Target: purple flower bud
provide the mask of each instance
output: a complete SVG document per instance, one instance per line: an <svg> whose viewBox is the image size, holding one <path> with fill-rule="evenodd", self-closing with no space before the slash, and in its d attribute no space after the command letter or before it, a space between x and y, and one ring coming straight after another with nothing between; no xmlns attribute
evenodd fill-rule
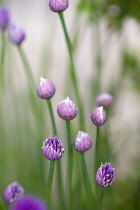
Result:
<svg viewBox="0 0 140 210"><path fill-rule="evenodd" d="M92 147L92 141L90 137L87 133L80 131L79 131L77 136L76 137L74 141L74 145L75 149L79 152L84 152L88 150Z"/></svg>
<svg viewBox="0 0 140 210"><path fill-rule="evenodd" d="M14 182L9 185L8 186L5 190L4 193L4 198L7 202L11 204L13 203L18 199L24 194L24 190L22 186L21 186L16 182Z"/></svg>
<svg viewBox="0 0 140 210"><path fill-rule="evenodd" d="M18 45L19 45L24 41L25 37L25 33L23 29L18 25L16 25L12 23L11 23L8 28L8 32L10 41L15 44Z"/></svg>
<svg viewBox="0 0 140 210"><path fill-rule="evenodd" d="M24 196L18 200L17 201L12 207L11 210L47 210L47 208L45 202L34 196L30 195L26 195Z"/></svg>
<svg viewBox="0 0 140 210"><path fill-rule="evenodd" d="M101 162L101 165L96 174L96 180L100 186L101 185L103 187L107 187L113 184L115 180L114 168L112 168L111 163L107 163L103 164Z"/></svg>
<svg viewBox="0 0 140 210"><path fill-rule="evenodd" d="M10 20L10 16L9 12L7 8L1 8L0 11L0 29L3 30L6 28L7 28L8 25Z"/></svg>
<svg viewBox="0 0 140 210"><path fill-rule="evenodd" d="M42 151L45 157L52 161L60 159L63 156L64 152L64 148L59 139L55 136L56 137L51 137L45 140L43 143Z"/></svg>
<svg viewBox="0 0 140 210"><path fill-rule="evenodd" d="M78 112L78 110L76 106L73 102L68 96L67 98L58 104L57 108L57 112L60 118L62 118L64 120L72 120L77 116Z"/></svg>
<svg viewBox="0 0 140 210"><path fill-rule="evenodd" d="M113 99L112 95L111 95L107 93L103 93L101 94L97 97L96 102L98 106L108 107L112 105L113 101Z"/></svg>
<svg viewBox="0 0 140 210"><path fill-rule="evenodd" d="M44 99L48 99L52 98L55 93L56 90L54 84L49 80L42 77L40 79L39 85L38 83L37 93L40 98Z"/></svg>
<svg viewBox="0 0 140 210"><path fill-rule="evenodd" d="M98 107L94 109L91 114L91 119L93 123L97 126L101 126L104 125L105 121L106 123L106 113L103 108L104 107Z"/></svg>
<svg viewBox="0 0 140 210"><path fill-rule="evenodd" d="M49 5L50 9L55 12L61 12L67 9L69 5L69 4L68 0L50 0Z"/></svg>

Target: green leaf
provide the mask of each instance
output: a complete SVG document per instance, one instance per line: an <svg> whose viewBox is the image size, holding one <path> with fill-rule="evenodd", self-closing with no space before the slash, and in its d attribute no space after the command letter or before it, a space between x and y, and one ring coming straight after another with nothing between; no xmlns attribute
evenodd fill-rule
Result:
<svg viewBox="0 0 140 210"><path fill-rule="evenodd" d="M1 196L0 199L0 210L6 210L2 201Z"/></svg>

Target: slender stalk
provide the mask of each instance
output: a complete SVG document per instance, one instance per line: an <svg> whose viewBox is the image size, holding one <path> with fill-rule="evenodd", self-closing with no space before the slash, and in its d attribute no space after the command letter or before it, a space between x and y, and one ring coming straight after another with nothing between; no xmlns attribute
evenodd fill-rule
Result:
<svg viewBox="0 0 140 210"><path fill-rule="evenodd" d="M83 178L84 183L87 196L88 200L87 198L88 202L88 206L89 210L92 209L93 209L94 205L94 198L92 190L90 181L89 176L86 165L84 153L81 153L81 163Z"/></svg>
<svg viewBox="0 0 140 210"><path fill-rule="evenodd" d="M78 103L79 111L80 114L79 115L80 118L79 119L80 129L83 130L84 130L85 126L84 116L83 105L81 99L79 90L77 82L78 80L77 81L76 71L73 58L73 52L72 54L73 50L72 44L70 40L70 39L66 26L63 14L63 12L59 12L58 14L62 25L66 41L67 46L70 59L71 65L70 72L71 80L73 84L75 92L75 95Z"/></svg>
<svg viewBox="0 0 140 210"><path fill-rule="evenodd" d="M55 121L52 107L51 100L50 99L46 99L46 100L48 107L51 121L52 124L53 136L56 136L57 135L57 131Z"/></svg>
<svg viewBox="0 0 140 210"><path fill-rule="evenodd" d="M69 204L69 209L72 209L72 201L73 203L72 198L72 180L73 164L73 146L71 140L71 132L70 125L70 121L66 121L67 132L68 146L68 159L67 170L68 184L68 188Z"/></svg>
<svg viewBox="0 0 140 210"><path fill-rule="evenodd" d="M60 197L62 206L64 207L64 203L63 192L63 185L62 181L63 177L61 171L62 173L61 164L60 160L58 160L56 164L57 168L57 181L59 192ZM58 135L57 132L56 124L55 122L54 115L52 107L51 100L49 99L46 100L48 106L50 117L52 125L53 135L54 136Z"/></svg>
<svg viewBox="0 0 140 210"><path fill-rule="evenodd" d="M96 138L95 153L94 168L95 177L96 177L96 173L98 168L99 168L100 164L100 127L97 126Z"/></svg>
<svg viewBox="0 0 140 210"><path fill-rule="evenodd" d="M17 46L17 48L21 57L24 67L28 83L30 90L31 93L33 94L35 86L35 84L31 69L25 54L22 48L20 47L22 46Z"/></svg>
<svg viewBox="0 0 140 210"><path fill-rule="evenodd" d="M100 190L98 195L98 199L97 203L98 201L97 206L97 210L101 210L102 208L102 203L104 191L104 188L102 187L100 187Z"/></svg>
<svg viewBox="0 0 140 210"><path fill-rule="evenodd" d="M49 206L50 204L50 198L51 194L52 182L54 169L55 161L50 161L50 165L48 177L47 184L47 199Z"/></svg>
<svg viewBox="0 0 140 210"><path fill-rule="evenodd" d="M0 80L1 90L3 88L4 84L4 68L5 54L6 46L5 37L5 33L3 30L1 33L1 48L0 63Z"/></svg>

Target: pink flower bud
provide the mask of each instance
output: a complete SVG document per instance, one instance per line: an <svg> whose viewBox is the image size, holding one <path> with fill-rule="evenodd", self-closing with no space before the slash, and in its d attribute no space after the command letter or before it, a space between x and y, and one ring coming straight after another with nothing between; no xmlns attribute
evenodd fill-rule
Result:
<svg viewBox="0 0 140 210"><path fill-rule="evenodd" d="M49 5L50 9L55 12L61 12L67 9L69 5L69 4L68 0L50 0Z"/></svg>
<svg viewBox="0 0 140 210"><path fill-rule="evenodd" d="M73 102L68 96L67 98L58 104L57 108L57 112L60 118L62 118L64 120L72 120L77 116L78 112L78 110L76 106Z"/></svg>

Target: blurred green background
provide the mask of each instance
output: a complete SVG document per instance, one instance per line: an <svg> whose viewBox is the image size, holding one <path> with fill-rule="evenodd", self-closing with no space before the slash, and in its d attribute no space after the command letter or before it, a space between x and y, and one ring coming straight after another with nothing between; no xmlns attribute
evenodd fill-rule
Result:
<svg viewBox="0 0 140 210"><path fill-rule="evenodd" d="M127 210L140 209L140 203L139 199L140 191L140 166L139 161L140 155L140 146L139 142L140 128L140 110L139 108L140 100L140 27L139 23L140 17L140 0L81 0L73 2L71 0L69 7L64 13L66 22L71 38L73 45L74 58L77 71L78 81L82 97L85 114L84 122L86 123L85 130L93 139L93 147L86 155L87 164L91 180L93 183L93 158L96 134L95 127L91 122L90 117L91 112L96 106L96 96L102 92L108 92L112 94L114 98L114 104L109 111L108 124L102 127L101 134L102 162L110 161L115 169L116 175L116 181L113 186L107 189L103 201L103 209L110 210L116 210L120 209ZM5 51L4 74L4 86L0 93L0 193L1 197L6 186L16 180L24 187L26 192L31 193L45 199L46 197L46 184L49 162L42 154L41 147L44 140L52 135L51 124L46 103L37 97L36 88L34 90L34 95L36 99L36 105L34 110L28 89L27 80L21 58L17 49L9 41L5 32ZM57 14L49 10L48 1L44 0L34 0L24 1L9 0L0 2L1 7L6 6L10 10L12 22L19 24L25 29L27 37L22 46L31 66L35 81L36 87L41 76L50 79L56 86L56 93L52 100L58 131L59 137L62 141L65 148L65 154L61 160L63 172L63 185L66 181L67 148L65 123L57 116L56 109L58 103L68 95L75 103L77 102L69 73L70 66L69 59L63 34L60 22ZM76 161L74 171L74 209L84 209L84 202L79 204L80 196L77 185L78 187L80 164L78 164L78 154L74 152ZM53 194L54 200L52 209L62 209L58 197L59 190L56 186L57 174L55 173L53 188ZM74 139L79 129L78 118L72 122L73 138ZM108 158L105 142L109 137L111 152L111 156ZM109 136L106 135L106 127L109 126ZM83 183L81 189L84 197Z"/></svg>

